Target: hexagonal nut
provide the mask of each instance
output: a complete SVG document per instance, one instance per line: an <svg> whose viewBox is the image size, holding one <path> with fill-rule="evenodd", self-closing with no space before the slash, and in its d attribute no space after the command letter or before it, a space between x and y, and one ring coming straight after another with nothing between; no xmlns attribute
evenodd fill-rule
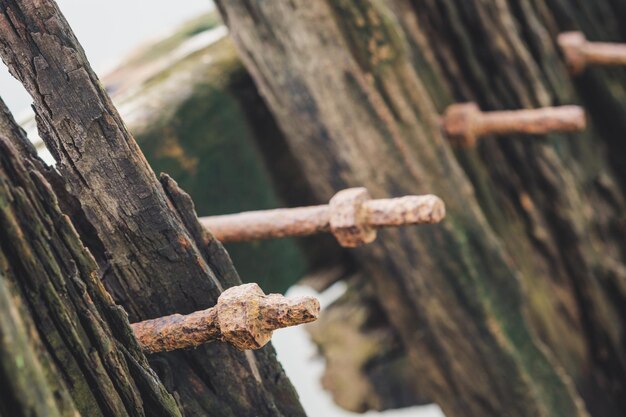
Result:
<svg viewBox="0 0 626 417"><path fill-rule="evenodd" d="M229 288L222 293L218 299L217 308L217 317L223 340L231 344L240 350L259 349L269 342L273 332L266 330L263 326L261 306L265 295L257 284L252 283Z"/></svg>
<svg viewBox="0 0 626 417"><path fill-rule="evenodd" d="M364 188L350 188L339 192L329 201L330 213L330 227L332 232L340 244L345 247L356 247L373 241L376 237L376 230L370 227L367 223L367 213L363 205L364 202L370 200L369 192Z"/></svg>
<svg viewBox="0 0 626 417"><path fill-rule="evenodd" d="M584 52L584 46L586 45L587 41L584 35L580 32L565 32L558 35L557 42L561 48L569 70L574 75L580 74L585 68L587 64Z"/></svg>
<svg viewBox="0 0 626 417"><path fill-rule="evenodd" d="M443 118L443 129L444 133L447 137L454 145L462 147L473 147L477 140L475 132L475 128L481 114L479 107L474 103L452 104L447 108Z"/></svg>

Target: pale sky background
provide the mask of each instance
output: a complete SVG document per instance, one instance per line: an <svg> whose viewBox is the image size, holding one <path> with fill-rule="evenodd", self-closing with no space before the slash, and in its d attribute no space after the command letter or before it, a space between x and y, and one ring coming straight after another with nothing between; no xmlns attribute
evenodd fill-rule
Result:
<svg viewBox="0 0 626 417"><path fill-rule="evenodd" d="M56 0L59 6L84 49L93 69L102 77L134 49L143 43L164 36L189 19L201 13L213 10L214 6L210 0L180 0L176 2L169 0L110 0L105 2L92 0ZM299 393L302 402L309 417L353 417L363 415L343 411L334 405L329 394L322 389L319 381L324 368L323 360L319 357L304 328L300 326L275 332L273 340L280 360ZM26 120L30 112L31 99L20 84L10 75L6 67L0 65L0 94L19 121ZM369 417L444 417L438 407L433 405L379 413L371 412L364 414ZM322 306L341 294L340 286L321 296ZM315 295L312 290L302 287L296 287L291 290L292 295Z"/></svg>
<svg viewBox="0 0 626 417"><path fill-rule="evenodd" d="M166 34L180 24L197 15L215 9L211 0L180 0L174 2L170 0L110 0L106 1L86 0L56 0L59 6L84 49L93 69L101 76L111 69L125 56L142 43ZM0 94L18 120L22 120L31 103L31 99L20 84L9 73L3 65L0 71Z"/></svg>

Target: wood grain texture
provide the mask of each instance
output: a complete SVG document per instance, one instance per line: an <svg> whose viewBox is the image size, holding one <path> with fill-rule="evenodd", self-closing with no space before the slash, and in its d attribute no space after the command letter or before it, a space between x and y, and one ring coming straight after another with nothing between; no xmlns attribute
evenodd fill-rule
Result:
<svg viewBox="0 0 626 417"><path fill-rule="evenodd" d="M624 149L615 138L626 130L621 122L597 115L605 110L618 115L622 88L607 89L612 77L594 76L600 92L583 91L570 80L555 44L562 12L576 7L563 2L451 1L330 1L311 3L300 1L257 2L243 1L217 1L243 59L322 201L345 186L366 186L373 193L436 193L446 202L448 216L443 224L417 230L388 231L377 242L354 253L374 283L382 307L403 342L429 395L450 415L585 415L582 403L595 415L620 415L624 377L623 334L624 276L623 165L614 155ZM478 149L452 152L438 128L439 115L452 102L477 101L483 110L502 110L574 103L581 100L587 104L595 126L575 140L560 134L537 140L484 140ZM587 15L608 18L615 37L618 18L625 10L609 0L596 8L596 2L576 2L593 11ZM561 25L587 24L587 32L604 24L569 13Z"/></svg>
<svg viewBox="0 0 626 417"><path fill-rule="evenodd" d="M513 136L500 141L487 139L476 151L457 151L456 156L474 185L481 207L522 273L529 313L537 333L550 347L576 383L589 409L596 415L620 415L624 405L623 382L626 378L626 359L624 355L625 246L623 237L626 225L624 221L626 180L623 161L617 156L626 152L623 141L619 140L625 132L626 79L625 72L596 68L577 78L571 78L557 44L558 34L577 27L596 40L620 40L625 36L619 24L626 16L623 3L608 1L487 2L483 4L454 2L438 6L431 2L394 1L412 45L412 56L431 56L427 63L415 64L419 71L437 73L440 79L426 84L430 96L439 100L474 101L483 109L498 110L572 104L582 104L588 115L589 126L582 135L547 135L543 140L523 141ZM443 29L454 24L454 33ZM437 107L441 113L446 105Z"/></svg>
<svg viewBox="0 0 626 417"><path fill-rule="evenodd" d="M99 281L99 271L94 259L82 243L68 219L61 211L51 187L38 167L11 144L22 141L24 137L7 138L13 133L21 133L20 129L1 130L0 135L0 301L1 317L0 384L3 388L3 399L0 403L0 415L9 417L28 416L147 416L178 417L183 416L174 399L159 381L132 335L126 313L111 298ZM17 127L5 108L1 125Z"/></svg>
<svg viewBox="0 0 626 417"><path fill-rule="evenodd" d="M90 247L104 271L103 281L115 300L124 306L132 321L176 313L187 313L212 306L223 288L239 281L237 275L218 276L191 235L134 141L89 65L81 48L64 18L53 1L0 1L0 53L13 74L22 82L33 98L40 134L57 162L57 166L98 236L82 236L85 242L97 241ZM302 410L294 390L276 361L270 346L265 352L247 356L224 346L212 345L187 353L167 354L150 359L169 389L177 394L185 412L190 415L254 416L259 415L303 415ZM234 272L228 256L222 256L220 269Z"/></svg>

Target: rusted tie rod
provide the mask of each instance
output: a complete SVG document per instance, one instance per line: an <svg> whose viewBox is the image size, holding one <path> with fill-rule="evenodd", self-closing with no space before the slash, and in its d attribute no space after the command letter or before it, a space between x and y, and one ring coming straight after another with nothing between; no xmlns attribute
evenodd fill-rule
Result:
<svg viewBox="0 0 626 417"><path fill-rule="evenodd" d="M201 224L210 230L217 239L223 242L236 242L278 238L290 236L304 236L324 232L331 232L343 247L356 247L373 241L376 237L376 229L384 227L402 226L412 224L430 224L440 222L445 217L445 206L442 200L434 195L414 196L407 196L399 198L371 200L366 188L350 188L339 192L331 199L328 205L257 211L200 218Z"/></svg>
<svg viewBox="0 0 626 417"><path fill-rule="evenodd" d="M257 284L245 284L224 290L215 307L185 315L176 314L131 324L135 336L146 353L153 353L194 347L213 341L225 341L240 350L259 349L268 343L274 330L311 322L318 318L320 307L318 300L312 297L301 297L289 299L279 294L265 295Z"/></svg>
<svg viewBox="0 0 626 417"><path fill-rule="evenodd" d="M526 134L546 134L552 132L574 132L583 130L586 126L586 119L584 110L580 107L574 105L505 111L482 112L475 103L463 103L451 105L447 108L442 120L442 126L444 133L455 145L463 147L471 147L475 145L478 138L487 135L497 135L521 133Z"/></svg>
<svg viewBox="0 0 626 417"><path fill-rule="evenodd" d="M597 42L589 42L583 33L579 32L564 32L558 36L557 41L562 50L568 66L572 74L577 75L581 73L590 65L617 66L626 66L626 44Z"/></svg>

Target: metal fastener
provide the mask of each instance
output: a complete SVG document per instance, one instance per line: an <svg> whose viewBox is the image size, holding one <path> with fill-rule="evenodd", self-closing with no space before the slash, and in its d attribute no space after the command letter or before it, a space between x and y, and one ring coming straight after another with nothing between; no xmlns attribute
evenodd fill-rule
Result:
<svg viewBox="0 0 626 417"><path fill-rule="evenodd" d="M270 341L273 330L311 322L318 318L320 307L318 300L312 297L301 297L289 299L279 294L265 295L257 284L245 284L225 290L218 299L215 307L185 315L176 314L131 324L135 336L146 353L153 353L194 347L213 341L225 341L240 350L259 349Z"/></svg>
<svg viewBox="0 0 626 417"><path fill-rule="evenodd" d="M371 200L368 191L364 188L350 188L339 192L331 199L328 205L246 212L236 214L206 217L200 218L200 222L213 233L216 238L223 242L236 242L278 238L289 236L304 236L324 232L331 232L343 247L356 247L373 241L376 237L376 229L380 228L416 224L430 224L440 222L445 217L445 206L442 200L434 195L414 196L407 196L399 198Z"/></svg>
<svg viewBox="0 0 626 417"><path fill-rule="evenodd" d="M458 146L467 147L474 146L478 138L485 135L497 135L521 133L526 134L546 134L552 132L574 132L583 130L586 126L586 119L584 110L580 107L571 105L565 106L507 111L482 112L474 102L450 105L443 116L442 125L445 135Z"/></svg>
<svg viewBox="0 0 626 417"><path fill-rule="evenodd" d="M568 66L572 74L577 75L584 71L587 66L592 65L617 66L622 66L626 65L626 44L597 42L589 42L581 32L564 32L558 36L557 41L562 50Z"/></svg>

